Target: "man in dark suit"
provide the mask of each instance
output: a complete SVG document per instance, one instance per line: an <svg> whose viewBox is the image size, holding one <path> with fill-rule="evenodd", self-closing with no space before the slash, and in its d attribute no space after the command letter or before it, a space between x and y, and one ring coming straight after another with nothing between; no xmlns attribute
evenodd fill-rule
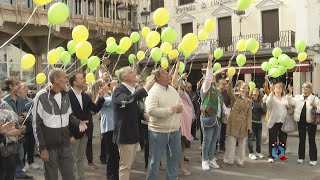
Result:
<svg viewBox="0 0 320 180"><path fill-rule="evenodd" d="M143 99L148 95L147 92L152 86L154 82L154 78L150 78L144 87L137 90L135 90L134 86L137 80L135 75L131 67L127 66L120 69L119 72L119 80L121 83L114 91L112 97L114 116L115 126L113 139L118 145L120 159L119 166L119 180L129 180L130 170L134 160L136 152L139 148L140 133L139 124L140 126L140 121L138 101Z"/></svg>
<svg viewBox="0 0 320 180"><path fill-rule="evenodd" d="M76 175L77 179L81 180L85 180L84 173L84 161L86 152L86 148L88 137L91 138L93 129L93 124L90 111L95 112L99 112L101 109L105 99L101 97L104 95L103 89L99 89L98 93L99 97L96 104L92 101L88 94L82 92L83 87L86 86L85 78L82 73L77 73L70 77L69 82L72 88L68 92L71 104L72 111L74 116L78 119L83 121L88 120L89 121L88 125L88 129L84 132L80 132L77 128L70 127L71 137L70 141L72 145Z"/></svg>

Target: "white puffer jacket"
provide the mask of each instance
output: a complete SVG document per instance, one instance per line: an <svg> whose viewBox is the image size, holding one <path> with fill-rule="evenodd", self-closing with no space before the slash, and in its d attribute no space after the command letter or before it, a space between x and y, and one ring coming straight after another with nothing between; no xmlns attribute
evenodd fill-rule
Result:
<svg viewBox="0 0 320 180"><path fill-rule="evenodd" d="M294 105L294 120L298 122L300 121L300 119L301 113L305 102L306 100L306 120L308 123L312 123L313 121L311 115L311 111L312 107L311 104L314 100L317 105L317 113L320 113L320 102L319 98L311 94L305 100L303 95L296 95L295 97L289 96L288 97L288 101L293 107Z"/></svg>

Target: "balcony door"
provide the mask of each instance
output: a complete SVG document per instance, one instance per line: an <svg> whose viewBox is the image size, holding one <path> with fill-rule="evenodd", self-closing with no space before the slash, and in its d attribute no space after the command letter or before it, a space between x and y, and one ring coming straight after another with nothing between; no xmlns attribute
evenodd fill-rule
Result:
<svg viewBox="0 0 320 180"><path fill-rule="evenodd" d="M218 18L218 34L219 42L218 40L219 47L224 47L226 48L225 50L227 51L227 47L231 45L232 43L232 25L231 16L227 16L229 17L224 17Z"/></svg>
<svg viewBox="0 0 320 180"><path fill-rule="evenodd" d="M279 16L278 9L273 9L275 10L271 10L263 11L261 12L262 16L262 33L263 43L271 43L271 47L275 47L274 46L277 41L279 41Z"/></svg>
<svg viewBox="0 0 320 180"><path fill-rule="evenodd" d="M193 23L191 22L189 23L187 23L181 24L181 40L186 34L190 33L193 33Z"/></svg>

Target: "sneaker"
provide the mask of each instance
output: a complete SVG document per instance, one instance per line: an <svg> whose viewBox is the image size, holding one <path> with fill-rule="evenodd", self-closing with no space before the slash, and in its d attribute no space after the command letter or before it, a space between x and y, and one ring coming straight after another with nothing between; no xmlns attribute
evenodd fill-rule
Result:
<svg viewBox="0 0 320 180"><path fill-rule="evenodd" d="M265 158L263 157L265 156L261 153L257 153L256 155L261 159Z"/></svg>
<svg viewBox="0 0 320 180"><path fill-rule="evenodd" d="M298 159L297 162L298 164L302 164L304 160L302 159Z"/></svg>
<svg viewBox="0 0 320 180"><path fill-rule="evenodd" d="M202 150L202 146L198 146L200 147L197 149Z"/></svg>
<svg viewBox="0 0 320 180"><path fill-rule="evenodd" d="M40 167L38 164L34 163L33 163L29 165L29 168L33 170L37 170L41 168Z"/></svg>
<svg viewBox="0 0 320 180"><path fill-rule="evenodd" d="M250 152L249 157L251 160L257 160L257 158L255 154L251 153Z"/></svg>
<svg viewBox="0 0 320 180"><path fill-rule="evenodd" d="M24 168L21 170L24 172L26 172L26 169Z"/></svg>
<svg viewBox="0 0 320 180"><path fill-rule="evenodd" d="M185 176L187 176L191 175L191 173L185 169L181 170L180 169L180 173Z"/></svg>
<svg viewBox="0 0 320 180"><path fill-rule="evenodd" d="M314 166L316 166L317 162L318 161L310 161L309 165Z"/></svg>
<svg viewBox="0 0 320 180"><path fill-rule="evenodd" d="M272 158L268 158L268 163L273 163L274 161L274 159Z"/></svg>
<svg viewBox="0 0 320 180"><path fill-rule="evenodd" d="M88 166L92 169L98 169L98 165L97 167L92 161L92 163L88 163Z"/></svg>
<svg viewBox="0 0 320 180"><path fill-rule="evenodd" d="M205 171L211 170L210 169L208 161L202 161L202 169Z"/></svg>
<svg viewBox="0 0 320 180"><path fill-rule="evenodd" d="M215 159L214 159L212 160L211 160L208 162L209 166L215 169L221 168L220 167L217 163Z"/></svg>

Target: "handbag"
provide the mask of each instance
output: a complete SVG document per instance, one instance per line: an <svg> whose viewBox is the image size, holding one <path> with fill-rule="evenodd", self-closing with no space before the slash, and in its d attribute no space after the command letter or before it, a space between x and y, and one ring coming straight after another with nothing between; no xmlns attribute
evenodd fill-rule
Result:
<svg viewBox="0 0 320 180"><path fill-rule="evenodd" d="M19 143L15 142L10 142L12 143L9 143L6 145L2 147L0 147L0 155L3 157L7 157L18 154L19 152Z"/></svg>
<svg viewBox="0 0 320 180"><path fill-rule="evenodd" d="M217 121L216 116L212 116L210 117L201 117L200 120L201 118L201 122L203 126L204 127L213 127L216 123L216 119Z"/></svg>
<svg viewBox="0 0 320 180"><path fill-rule="evenodd" d="M294 119L294 110L292 107L287 110L287 114L284 122L281 128L282 131L287 133L291 133L297 131L298 127L297 129L297 124L295 120Z"/></svg>
<svg viewBox="0 0 320 180"><path fill-rule="evenodd" d="M320 115L318 112L317 114L317 109L316 108L312 108L311 111L311 117L313 121L313 124L317 124L316 125L320 124ZM314 98L315 100L315 97Z"/></svg>

